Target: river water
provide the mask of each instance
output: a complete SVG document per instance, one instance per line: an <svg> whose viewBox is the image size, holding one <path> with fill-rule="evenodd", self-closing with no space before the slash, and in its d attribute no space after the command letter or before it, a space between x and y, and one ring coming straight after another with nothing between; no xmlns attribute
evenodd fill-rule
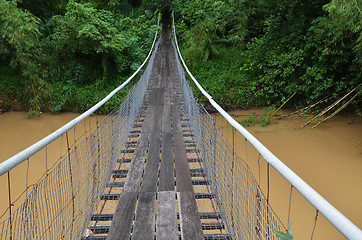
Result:
<svg viewBox="0 0 362 240"><path fill-rule="evenodd" d="M294 119L290 118L279 120L266 127L262 127L257 125L246 128L280 159L348 218L358 226L362 228L362 119L342 114L331 119L315 129L306 128L302 130L295 129L306 122L305 118ZM49 134L79 115L74 113L63 113L58 115L42 114L41 118L25 120L26 112L8 112L0 115L0 163L8 158ZM270 187L270 201L271 205L283 223L287 225L289 215L290 221L293 225L294 239L310 239L313 227L316 212L294 189L292 193L291 210L289 214L290 185L280 177L278 173L271 168L269 181ZM236 152L247 162L255 177L259 182L266 196L267 190L266 164L261 160L258 165L258 154L239 135L231 130L220 116L214 114L218 128L231 144L233 137ZM313 239L345 239L319 214ZM48 167L44 167L44 159L31 168L33 182L40 178L46 169L54 163L48 162ZM47 155L50 160L52 153L57 160L65 151L64 147L48 149ZM85 124L78 126L77 131L83 132L90 129L94 122L99 121L98 117L94 117ZM232 113L237 120L242 120L254 111L233 111ZM0 216L8 205L7 194L1 194L0 199ZM7 179L3 177L0 181L0 186L3 193L7 191ZM13 175L24 175L26 167L11 174ZM16 186L17 178L12 176L12 187ZM20 181L20 189L24 189L24 180ZM59 142L60 146L65 143Z"/></svg>
<svg viewBox="0 0 362 240"><path fill-rule="evenodd" d="M348 218L360 228L362 227L362 118L352 117L348 114L343 114L333 118L314 129L309 128L299 129L307 120L303 118L288 118L276 121L265 127L256 125L246 128L250 132L291 169ZM239 133L233 132L223 118L214 114L219 130L232 146L232 137L236 151L249 166L254 176L258 181L260 175L260 184L265 195L267 195L267 172L266 163L262 160L258 161L258 155L251 145L246 143ZM311 239L316 211L294 188L292 193L291 210L289 216L295 239ZM271 166L269 179L270 193L270 204L284 224L287 225L291 187ZM319 213L313 239L346 239L337 231ZM253 113L258 113L262 111L236 111L230 113L236 120L240 121Z"/></svg>
<svg viewBox="0 0 362 240"><path fill-rule="evenodd" d="M30 158L29 161L25 161L15 168L10 171L11 195L11 202L15 201L13 209L16 209L26 196L26 188L32 189L32 185L36 183L44 174L66 154L67 148L67 139L70 146L76 141L81 141L83 136L91 130L95 128L96 124L102 120L104 116L92 116L87 118L80 124L68 131L68 138L64 135L53 142L46 148L41 150ZM2 162L40 140L80 115L76 113L63 113L56 115L52 115L48 113L43 113L40 118L26 120L27 112L8 112L0 114L0 162ZM8 180L7 174L0 176L0 187L1 191L0 198L0 222L6 218L10 213L7 209L9 205ZM16 201L19 196L21 197Z"/></svg>

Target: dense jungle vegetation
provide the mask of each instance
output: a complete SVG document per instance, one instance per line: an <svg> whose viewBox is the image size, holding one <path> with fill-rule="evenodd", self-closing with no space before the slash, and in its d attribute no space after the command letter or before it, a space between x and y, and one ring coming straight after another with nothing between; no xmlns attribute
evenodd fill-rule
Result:
<svg viewBox="0 0 362 240"><path fill-rule="evenodd" d="M174 0L172 5L177 23L177 31L183 54L194 75L217 102L222 103L226 106L235 106L240 107L280 105L293 96L288 102L289 107L303 107L316 103L325 99L324 105L336 104L337 107L347 103L353 103L355 110L360 113L362 73L362 0L224 0L220 1L208 0ZM347 96L337 104L337 100ZM321 103L320 108L324 107Z"/></svg>
<svg viewBox="0 0 362 240"><path fill-rule="evenodd" d="M64 110L84 111L104 97L126 79L138 68L145 58L151 46L157 26L158 14L155 7L144 4L138 1L116 0L105 1L101 0L77 1L73 0L28 0L16 1L0 0L0 108L4 111L11 109L29 111L29 115L38 115L40 111L50 111L54 113ZM126 90L112 99L103 109L104 113L118 105L120 101L125 94Z"/></svg>
<svg viewBox="0 0 362 240"><path fill-rule="evenodd" d="M254 106L280 105L292 97L286 104L290 107L302 107L321 102L327 106L334 103L339 106L351 103L358 112L361 105L362 61L362 0L169 0L0 0L0 110L23 109L34 115L42 111L57 112L67 110L84 111L102 98L127 78L141 64L151 45L159 11L174 9L179 42L185 59L195 76L216 101L227 107L247 108ZM110 101L102 111L107 111L118 105L126 90ZM202 100L202 96L195 90L196 95Z"/></svg>

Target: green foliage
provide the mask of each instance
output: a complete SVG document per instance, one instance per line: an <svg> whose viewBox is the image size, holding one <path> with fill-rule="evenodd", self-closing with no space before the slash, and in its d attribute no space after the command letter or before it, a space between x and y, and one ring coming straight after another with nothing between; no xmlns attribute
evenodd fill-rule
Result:
<svg viewBox="0 0 362 240"><path fill-rule="evenodd" d="M21 73L22 77L16 76L16 72L9 72L15 76L1 79L0 84L1 90L0 107L8 109L7 104L11 104L17 99L25 99L29 110L29 115L36 115L42 110L49 110L54 113L64 110L71 110L84 111L104 97L115 88L140 66L149 50L155 33L158 14L150 11L139 11L134 15L130 12L124 12L123 16L117 7L126 6L133 12L131 5L125 0L117 0L103 1L99 0L81 1L70 0L34 1L22 0L18 7L15 1L0 0L0 43L1 61L0 66L9 67ZM115 107L124 96L124 92L110 101L101 111L108 111ZM17 81L11 80L22 95L13 94L12 85L5 82L15 77L27 82L22 85Z"/></svg>
<svg viewBox="0 0 362 240"><path fill-rule="evenodd" d="M140 8L142 11L147 10L149 10L153 12L159 10L165 10L169 9L171 4L174 1L172 0L137 0L135 1L139 2L141 1L142 3L140 7ZM133 0L134 1L136 0Z"/></svg>
<svg viewBox="0 0 362 240"><path fill-rule="evenodd" d="M128 64L127 59L124 59L123 56L129 46L124 32L118 31L117 27L117 23L113 15L107 11L99 11L93 8L88 4L82 4L70 1L67 7L67 11L65 16L56 16L52 18L56 25L54 32L50 37L50 45L56 50L54 58L61 62L65 62L69 59L74 59L77 63L84 62L88 65L94 67L95 71L89 73L89 78L101 77L107 74L106 65L112 63L119 68L119 71L123 71ZM73 62L70 66L72 69Z"/></svg>
<svg viewBox="0 0 362 240"><path fill-rule="evenodd" d="M275 231L276 236L283 240L291 240L295 239L293 238L292 225L292 224L290 224L289 228L287 233L284 233L279 231Z"/></svg>
<svg viewBox="0 0 362 240"><path fill-rule="evenodd" d="M12 1L0 0L0 48L5 61L10 59L10 66L13 68L18 68L22 72L22 76L29 80L28 89L25 93L29 99L30 110L34 112L39 112L42 99L42 93L47 91L47 87L44 78L46 74L41 64L44 59L44 54L42 50L40 37L41 35L38 26L38 19L32 14L17 7L16 2Z"/></svg>
<svg viewBox="0 0 362 240"><path fill-rule="evenodd" d="M271 106L266 108L265 108L263 112L259 115L257 114L253 114L249 117L243 120L240 124L245 127L251 126L255 124L259 124L263 127L273 122L272 114L274 113L276 109L275 106Z"/></svg>
<svg viewBox="0 0 362 240"><path fill-rule="evenodd" d="M90 81L90 79L103 78L108 78L107 74L114 74L121 73L125 75L133 71L143 59L148 49L142 46L146 45L148 48L156 28L151 26L146 22L151 22L155 23L154 19L148 20L146 16L141 16L136 19L114 15L112 12L104 10L97 10L93 8L88 4L81 4L70 0L65 16L56 16L52 19L56 25L54 32L49 38L50 51L54 53L53 58L57 61L56 65L59 66L59 63L66 63L71 59L77 63L86 67L84 81ZM74 69L74 63L69 66L62 64L65 71ZM58 75L59 71L55 73Z"/></svg>
<svg viewBox="0 0 362 240"><path fill-rule="evenodd" d="M346 1L342 0L333 0L323 8L330 14L323 24L328 30L332 43L338 44L342 41L353 38L352 45L353 49L356 53L361 64L362 60L362 2L357 0Z"/></svg>
<svg viewBox="0 0 362 240"><path fill-rule="evenodd" d="M26 96L24 96L24 92L22 90L26 87L28 82L25 78L18 74L18 69L12 69L6 64L0 64L0 76L1 74L0 83L0 110L5 111L15 109L19 104L23 105L26 101Z"/></svg>
<svg viewBox="0 0 362 240"><path fill-rule="evenodd" d="M226 105L251 106L262 106L283 103L292 93L297 92L294 98L288 102L288 106L303 106L314 103L330 95L338 95L354 88L362 82L361 71L362 67L361 54L361 34L362 24L361 1L327 0L288 1L278 0L250 0L236 1L232 0L214 1L208 0L204 1L174 0L173 5L176 12L177 26L179 41L187 63L205 88L213 97L217 101ZM234 60L228 64L222 64L228 54L218 54L220 49L238 56L230 57ZM222 72L227 72L231 77L219 80L222 76ZM217 43L218 39L226 39L221 43Z"/></svg>
<svg viewBox="0 0 362 240"><path fill-rule="evenodd" d="M18 1L18 5L20 8L25 9L29 11L36 16L37 16L42 19L50 19L52 16L65 13L66 7L68 0L20 0L22 1Z"/></svg>
<svg viewBox="0 0 362 240"><path fill-rule="evenodd" d="M228 42L227 35L230 21L238 21L242 20L241 16L235 16L233 10L235 9L232 4L226 1L197 0L190 2L183 0L178 1L173 1L173 7L179 11L177 15L181 19L180 24L183 31L181 42L184 42L186 47L193 51L196 58L206 62L213 56L217 56L219 52L218 49L220 44L224 44ZM236 41L234 38L229 41ZM231 33L235 35L235 32Z"/></svg>
<svg viewBox="0 0 362 240"><path fill-rule="evenodd" d="M200 82L201 85L216 99L224 106L233 105L237 107L247 107L250 99L250 86L248 80L244 79L239 70L239 65L243 64L243 58L239 56L244 53L237 49L231 49L224 46L219 46L217 57L211 58L206 62L202 61L198 62L192 56L196 55L192 48L186 49L181 53L187 58L187 65L192 67L193 73ZM198 91L194 91L197 97L201 98L201 93ZM235 88L235 86L240 86L239 88Z"/></svg>
<svg viewBox="0 0 362 240"><path fill-rule="evenodd" d="M275 233L277 237L278 237L283 240L293 240L293 238L289 233L285 233L277 231Z"/></svg>
<svg viewBox="0 0 362 240"><path fill-rule="evenodd" d="M58 112L64 108L67 109L73 106L78 111L83 111L92 106L108 94L112 90L119 85L120 81L137 69L145 57L151 44L156 28L153 24L156 22L154 15L148 17L142 15L134 19L115 14L110 11L94 9L90 4L83 4L69 1L66 14L63 16L56 16L51 19L55 24L54 32L47 38L47 43L49 47L49 52L52 56L49 68L53 70L51 73L54 82L54 89L51 97L54 101L51 102L49 109L53 112ZM114 101L111 105L116 106ZM61 82L58 87L57 82ZM60 93L59 97L56 93Z"/></svg>

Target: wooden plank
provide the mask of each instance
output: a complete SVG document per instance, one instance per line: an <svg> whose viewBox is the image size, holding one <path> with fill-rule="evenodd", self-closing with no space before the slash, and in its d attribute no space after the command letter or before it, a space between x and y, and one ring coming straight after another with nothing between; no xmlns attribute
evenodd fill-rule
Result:
<svg viewBox="0 0 362 240"><path fill-rule="evenodd" d="M154 114L154 110L155 106L149 105L147 108L144 123L142 127L141 134L130 165L124 186L117 205L115 213L109 232L107 239L113 240L125 239L129 239L131 231L133 219L137 202L137 199L145 161L147 149L149 144L149 133L151 130L151 126L153 126ZM151 97L154 101L155 94Z"/></svg>
<svg viewBox="0 0 362 240"><path fill-rule="evenodd" d="M164 97L165 89L163 88L159 88L158 91L158 93L156 105L160 105L163 106L164 102ZM158 117L163 116L161 115L163 114L156 116ZM159 120L161 120L160 118Z"/></svg>
<svg viewBox="0 0 362 240"><path fill-rule="evenodd" d="M134 192L122 192L119 202L116 209L110 229L106 240L118 240L129 239L130 237L131 230L134 213L137 200L138 193Z"/></svg>
<svg viewBox="0 0 362 240"><path fill-rule="evenodd" d="M172 128L174 133L182 133L181 123L180 119L179 108L178 110L179 105L174 103L175 99L172 100L174 104L172 106ZM173 96L172 98L174 98Z"/></svg>
<svg viewBox="0 0 362 240"><path fill-rule="evenodd" d="M149 144L150 138L149 134L153 126L155 105L149 105L147 109L146 114L145 120L141 130L141 134L131 162L124 186L123 191L128 192L132 192L139 191L140 181L141 181L147 149ZM150 97L156 97L154 95Z"/></svg>
<svg viewBox="0 0 362 240"><path fill-rule="evenodd" d="M132 240L153 240L155 231L155 218L156 196L156 192L141 192L139 196L136 215L135 222L132 234Z"/></svg>
<svg viewBox="0 0 362 240"><path fill-rule="evenodd" d="M143 192L157 192L157 187L158 173L160 158L160 152L161 130L161 119L163 108L162 104L164 96L164 92L163 89L153 89L155 95L154 96L156 99L152 102L156 105L154 111L154 120L150 140L150 144L146 164L141 190Z"/></svg>
<svg viewBox="0 0 362 240"><path fill-rule="evenodd" d="M193 186L192 184L190 171L186 154L185 146L184 141L182 134L183 133L174 133L173 135L174 149L175 160L176 178L176 187L178 192L183 191L192 191L193 193Z"/></svg>
<svg viewBox="0 0 362 240"><path fill-rule="evenodd" d="M155 112L155 119L153 127L153 130L151 134L151 139L145 169L141 188L141 192L157 192L157 187L158 173L160 158L160 152L161 130L161 121L158 120L162 114L162 106L157 105ZM159 97L163 97L162 93Z"/></svg>
<svg viewBox="0 0 362 240"><path fill-rule="evenodd" d="M173 138L175 159L176 179L176 184L178 200L180 220L181 235L181 239L186 240L199 240L203 239L203 234L202 227L200 219L197 208L196 200L195 200L193 188L188 160L186 154L185 143L182 132L179 108L178 101L176 96L172 96L172 101L175 105L172 105L172 120Z"/></svg>
<svg viewBox="0 0 362 240"><path fill-rule="evenodd" d="M203 239L203 234L202 227L195 200L192 192L179 192L177 193L179 209L180 217L181 239L184 240L199 240Z"/></svg>
<svg viewBox="0 0 362 240"><path fill-rule="evenodd" d="M145 120L144 122L141 130L141 134L144 133L150 133L152 129L153 126L154 116L155 105L149 105L147 108L147 110L145 116Z"/></svg>
<svg viewBox="0 0 362 240"><path fill-rule="evenodd" d="M149 104L150 105L163 105L163 99L164 93L164 89L158 88L152 88L151 93L151 98Z"/></svg>
<svg viewBox="0 0 362 240"><path fill-rule="evenodd" d="M130 166L126 179L122 193L123 192L134 192L139 191L139 188L143 170L149 139L147 134L142 134L140 138L140 140L132 160Z"/></svg>
<svg viewBox="0 0 362 240"><path fill-rule="evenodd" d="M193 187L191 179L190 171L186 154L185 144L181 128L181 124L179 111L177 104L172 106L172 122L173 136L174 152L175 158L176 180L176 187L178 192L183 191L193 191ZM173 98L172 101L178 101Z"/></svg>
<svg viewBox="0 0 362 240"><path fill-rule="evenodd" d="M158 193L157 223L156 228L156 240L179 240L178 230L175 195L175 191L163 191Z"/></svg>
<svg viewBox="0 0 362 240"><path fill-rule="evenodd" d="M151 133L150 142L146 164L141 188L141 192L139 196L135 221L131 239L138 240L153 240L155 231L155 218L156 196L157 187L158 173L160 158L161 125L161 121L159 121L162 115L162 110L163 108L161 104L163 100L163 91L159 89L153 89L154 93L155 100L150 104L155 104L153 128Z"/></svg>
<svg viewBox="0 0 362 240"><path fill-rule="evenodd" d="M164 104L162 116L162 133L170 133L171 131L171 108L170 95L170 91L169 89L165 89L164 98Z"/></svg>
<svg viewBox="0 0 362 240"><path fill-rule="evenodd" d="M175 190L174 169L174 160L172 146L172 135L171 133L167 133L163 135L162 148L161 166L160 168L159 189L159 191L173 191Z"/></svg>
<svg viewBox="0 0 362 240"><path fill-rule="evenodd" d="M149 106L156 105L157 101L158 93L158 89L156 88L152 88L150 91L150 97ZM146 117L145 119L147 119Z"/></svg>
<svg viewBox="0 0 362 240"><path fill-rule="evenodd" d="M170 89L166 89L164 97L165 103L163 110L162 121L162 153L160 170L159 187L159 191L175 191L174 176L174 161L172 145L171 122L171 116L170 93Z"/></svg>

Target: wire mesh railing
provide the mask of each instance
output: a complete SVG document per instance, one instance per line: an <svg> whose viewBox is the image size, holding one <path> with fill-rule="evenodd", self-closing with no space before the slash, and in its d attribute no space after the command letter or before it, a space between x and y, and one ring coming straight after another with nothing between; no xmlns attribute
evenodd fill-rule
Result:
<svg viewBox="0 0 362 240"><path fill-rule="evenodd" d="M202 87L192 75L181 56L178 46L175 27L173 18L174 47L178 60L178 67L184 87L185 104L199 143L203 160L212 183L212 188L216 193L219 205L223 210L222 216L233 238L238 239L278 239L276 235L282 236L286 239L292 236L281 232L282 228L288 232L283 226L281 222L275 215L269 205L269 166L273 167L280 175L286 181L291 185L291 192L294 187L315 209L314 225L311 235L312 240L319 212L340 232L348 239L362 239L362 231L322 197L282 162L253 136L220 107ZM219 134L214 122L207 112L196 103L185 76L184 69L197 87L232 129L232 133L236 132L240 134L238 140L245 139L246 144L245 153L247 159L247 145L249 144L258 155L258 164L261 157L267 163L267 199L263 196L260 186L251 173L248 164L241 160L234 151L234 146L231 147L224 137ZM289 202L288 225L289 219L291 202ZM235 139L233 135L232 140L233 146ZM260 166L259 168L259 183L260 181Z"/></svg>
<svg viewBox="0 0 362 240"><path fill-rule="evenodd" d="M19 164L0 165L0 175L7 172L9 187L9 200L8 217L0 223L0 239L78 239L83 236L91 215L99 199L108 180L133 123L142 105L150 77L153 63L159 42L155 42L154 52L150 56L148 65L140 79L129 92L119 109L113 111L102 120L93 130L86 134L75 144L70 144L69 135L71 128L60 134L66 145L66 153L53 168L46 172L44 176L32 189L18 208L12 207L11 195L10 170ZM176 57L181 90L184 104L183 111L188 118L194 133L196 144L199 149L206 176L211 182L210 188L216 197L221 216L232 239L278 239L276 232L286 232L285 228L269 205L269 194L265 197L262 192L259 183L254 177L248 166L235 152L234 143L230 143L219 133L214 120L202 106L197 103L184 73L184 66L180 59ZM286 179L305 197L309 200L311 196L321 199L307 186L292 174ZM277 169L284 169L289 175L289 170L275 160L275 156L257 146L259 157L263 156L266 161ZM358 239L360 232L337 214L338 219L342 219L347 230L351 232L351 239ZM321 204L312 205L319 211L324 214L330 207L321 200ZM219 107L204 90L200 88L214 106ZM179 56L177 41L173 51ZM29 157L20 156L23 162ZM247 133L245 138L253 140ZM312 192L304 194L307 190Z"/></svg>
<svg viewBox="0 0 362 240"><path fill-rule="evenodd" d="M217 130L214 120L202 106L198 104L194 97L192 90L187 81L180 61L177 57L176 61L181 82L182 91L184 98L184 111L188 117L194 132L196 144L201 151L201 156L204 166L207 178L211 180L211 190L216 196L223 220L226 224L229 233L233 239L278 239L274 232L279 231L285 231L285 229L270 207L259 186L248 167L235 153L232 147L222 135ZM177 55L176 49L174 45L175 54Z"/></svg>
<svg viewBox="0 0 362 240"><path fill-rule="evenodd" d="M66 144L66 153L55 166L48 170L44 176L35 184L29 188L29 194L26 194L25 199L16 209L13 205L10 180L10 170L20 165L6 162L0 165L3 177L8 175L9 206L6 211L7 217L0 224L0 239L80 239L83 235L91 214L96 206L105 187L105 182L109 179L111 171L120 155L120 150L125 143L134 121L141 107L150 77L155 56L159 43L156 39L157 33L149 55L138 71L148 60L148 64L139 80L131 89L119 108L110 113L91 131L86 134L75 144L71 144L69 135L82 120L78 122L64 132L58 134ZM48 142L43 147L39 147L35 152L46 149L52 141ZM133 74L117 91L127 84L137 74ZM23 162L30 157L19 156L19 161Z"/></svg>

